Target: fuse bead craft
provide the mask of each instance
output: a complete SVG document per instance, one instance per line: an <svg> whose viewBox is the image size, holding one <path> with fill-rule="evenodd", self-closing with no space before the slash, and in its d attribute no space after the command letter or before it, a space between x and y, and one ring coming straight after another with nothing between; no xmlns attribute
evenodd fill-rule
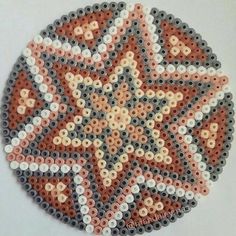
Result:
<svg viewBox="0 0 236 236"><path fill-rule="evenodd" d="M225 164L232 139L234 119L232 96L229 90L228 77L220 71L221 64L212 50L199 34L178 18L156 8L149 9L139 4L116 3L112 2L92 5L73 11L50 24L30 41L15 64L5 87L2 106L2 134L5 145L4 149L11 168L26 191L40 207L57 219L81 230L98 235L133 235L160 229L175 221L196 206L199 199L208 194L212 183L217 180Z"/></svg>

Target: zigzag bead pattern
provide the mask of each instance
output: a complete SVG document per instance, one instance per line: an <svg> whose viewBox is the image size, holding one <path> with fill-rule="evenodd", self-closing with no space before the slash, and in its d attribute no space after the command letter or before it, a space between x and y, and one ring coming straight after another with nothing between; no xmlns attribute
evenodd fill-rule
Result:
<svg viewBox="0 0 236 236"><path fill-rule="evenodd" d="M98 235L133 235L160 229L179 218L196 206L199 199L208 194L212 182L216 181L225 164L232 139L234 116L232 96L229 90L228 79L220 70L221 65L216 56L200 35L179 19L155 8L149 9L139 4L113 3L97 4L79 9L63 16L38 34L29 42L14 66L6 85L2 108L2 132L8 161L22 186L40 207L57 219L81 230Z"/></svg>

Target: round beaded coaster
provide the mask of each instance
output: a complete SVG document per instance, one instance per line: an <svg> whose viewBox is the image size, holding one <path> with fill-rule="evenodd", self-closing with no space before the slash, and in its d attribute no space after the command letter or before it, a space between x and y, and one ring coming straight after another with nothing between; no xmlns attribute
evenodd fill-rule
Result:
<svg viewBox="0 0 236 236"><path fill-rule="evenodd" d="M201 196L207 195L212 182L217 180L225 164L232 139L234 119L232 96L229 91L228 78L219 70L221 65L216 56L200 35L179 19L155 8L149 9L139 4L132 5L120 2L97 4L73 11L57 20L30 41L15 64L6 85L2 107L2 133L8 160L19 182L38 205L54 217L79 229L99 235L133 235L156 230L175 221L196 206Z"/></svg>

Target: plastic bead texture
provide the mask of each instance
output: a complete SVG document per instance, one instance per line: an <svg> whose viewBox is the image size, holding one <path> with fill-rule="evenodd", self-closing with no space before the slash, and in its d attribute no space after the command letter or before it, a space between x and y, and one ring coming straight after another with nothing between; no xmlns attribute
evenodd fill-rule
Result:
<svg viewBox="0 0 236 236"><path fill-rule="evenodd" d="M208 194L212 183L217 180L225 165L232 139L234 116L232 96L229 90L228 79L220 69L221 65L213 51L198 33L178 18L154 8L150 9L138 4L117 3L113 2L92 5L73 11L50 24L30 41L15 64L5 87L2 105L2 133L7 159L19 182L38 205L55 218L74 227L96 235L133 235L160 229L175 221L196 206L199 199Z"/></svg>

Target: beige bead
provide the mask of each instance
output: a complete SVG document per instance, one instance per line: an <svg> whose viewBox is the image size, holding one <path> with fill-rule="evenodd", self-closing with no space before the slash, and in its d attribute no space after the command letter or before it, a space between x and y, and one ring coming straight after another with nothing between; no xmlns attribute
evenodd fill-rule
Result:
<svg viewBox="0 0 236 236"><path fill-rule="evenodd" d="M164 206L162 202L157 202L156 204L155 202L155 207L157 211L159 211L163 210Z"/></svg>
<svg viewBox="0 0 236 236"><path fill-rule="evenodd" d="M213 132L217 132L218 130L218 124L216 123L211 123L210 126L210 131Z"/></svg>
<svg viewBox="0 0 236 236"><path fill-rule="evenodd" d="M90 31L86 31L84 34L85 41L86 40L92 40L94 37L92 31L88 30Z"/></svg>
<svg viewBox="0 0 236 236"><path fill-rule="evenodd" d="M175 46L176 47L172 47L170 51L172 55L176 56L180 53L180 49L179 48Z"/></svg>
<svg viewBox="0 0 236 236"><path fill-rule="evenodd" d="M149 198L144 199L144 204L147 206L152 206L153 204L153 199L151 197L147 197Z"/></svg>
<svg viewBox="0 0 236 236"><path fill-rule="evenodd" d="M20 94L21 97L24 98L28 98L30 90L26 89L21 89Z"/></svg>
<svg viewBox="0 0 236 236"><path fill-rule="evenodd" d="M207 130L203 129L202 131L201 129L201 137L205 139L209 138L210 134L211 133Z"/></svg>
<svg viewBox="0 0 236 236"><path fill-rule="evenodd" d="M74 33L76 36L79 35L83 34L83 30L82 27L78 26L75 28L74 29Z"/></svg>
<svg viewBox="0 0 236 236"><path fill-rule="evenodd" d="M61 193L62 194L59 194L57 198L60 203L64 203L67 199L68 198L65 194Z"/></svg>
<svg viewBox="0 0 236 236"><path fill-rule="evenodd" d="M66 189L66 185L64 183L60 182L59 182L56 187L58 190L62 192L63 191Z"/></svg>
<svg viewBox="0 0 236 236"><path fill-rule="evenodd" d="M212 148L212 150L215 146L215 140L211 139L208 139L207 143L207 147Z"/></svg>
<svg viewBox="0 0 236 236"><path fill-rule="evenodd" d="M55 187L55 186L50 183L47 183L45 186L45 190L49 192L53 190Z"/></svg>
<svg viewBox="0 0 236 236"><path fill-rule="evenodd" d="M172 35L169 39L169 41L172 45L176 45L179 41L179 40L176 36Z"/></svg>
<svg viewBox="0 0 236 236"><path fill-rule="evenodd" d="M144 217L148 215L148 211L147 208L141 208L139 211L139 215L142 217Z"/></svg>
<svg viewBox="0 0 236 236"><path fill-rule="evenodd" d="M189 47L185 46L184 46L181 51L182 51L182 53L186 56L187 56L191 53L191 49Z"/></svg>

